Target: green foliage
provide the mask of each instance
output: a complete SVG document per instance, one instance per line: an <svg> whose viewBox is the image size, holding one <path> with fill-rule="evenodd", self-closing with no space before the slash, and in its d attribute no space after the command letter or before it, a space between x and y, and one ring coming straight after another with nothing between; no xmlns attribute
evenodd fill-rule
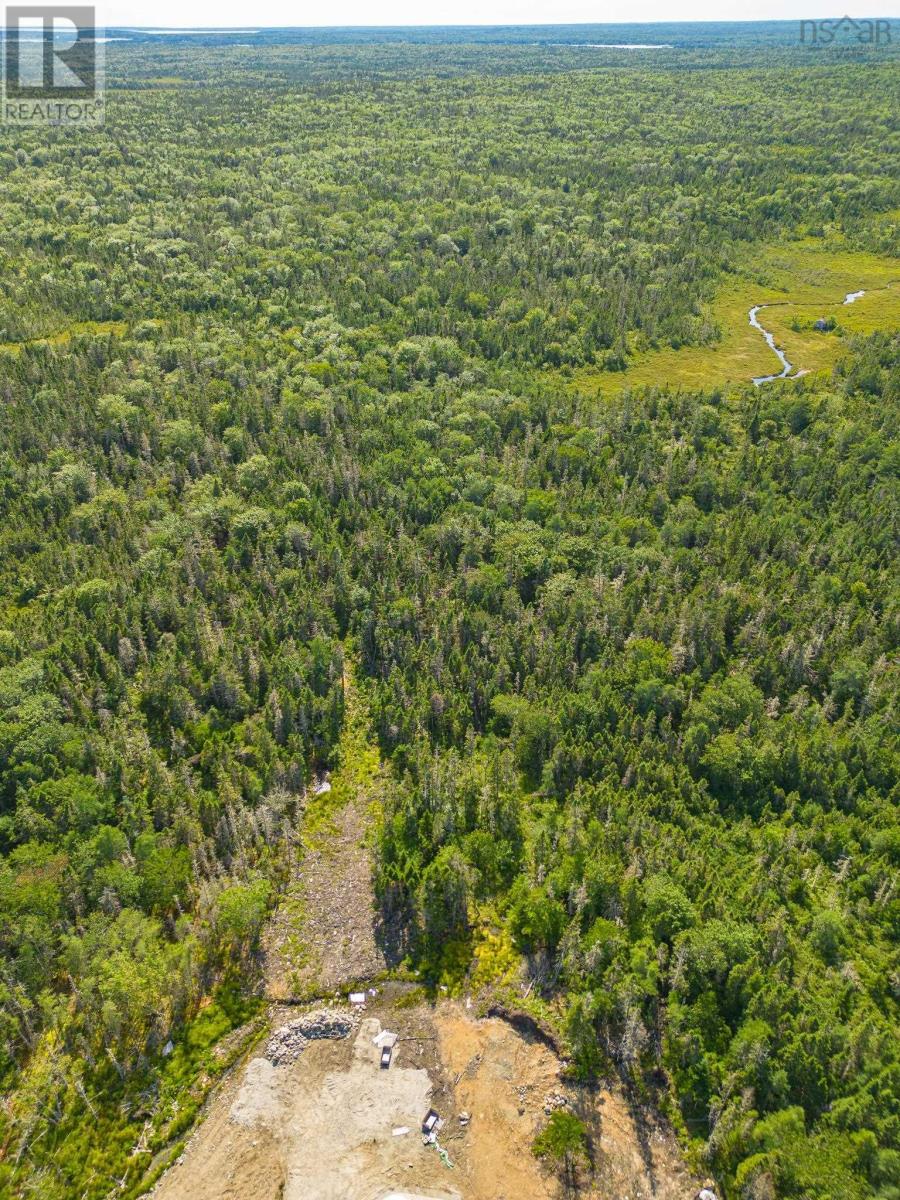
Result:
<svg viewBox="0 0 900 1200"><path fill-rule="evenodd" d="M449 846L440 851L423 874L420 903L424 917L424 935L428 944L437 948L447 939L452 940L465 933L468 927L468 911L471 886L466 861L456 849Z"/></svg>
<svg viewBox="0 0 900 1200"><path fill-rule="evenodd" d="M560 940L566 920L566 911L561 903L547 894L546 890L540 887L529 887L525 879L520 877L511 888L509 920L512 932L517 944L524 950L530 952L541 949L550 952L555 950Z"/></svg>
<svg viewBox="0 0 900 1200"><path fill-rule="evenodd" d="M539 1158L548 1160L569 1180L575 1179L579 1166L589 1165L587 1130L584 1124L575 1114L565 1110L558 1109L552 1113L545 1127L534 1140L532 1147L534 1155Z"/></svg>
<svg viewBox="0 0 900 1200"><path fill-rule="evenodd" d="M39 1179L42 1194L54 1200L65 1200L76 1191L88 1200L104 1200L113 1179L127 1197L143 1194L163 1165L174 1159L181 1147L180 1138L190 1129L211 1087L260 1031L254 1020L261 1006L258 998L248 999L233 982L223 984L176 1038L170 1054L154 1054L123 1075L110 1060L85 1065L62 1053L54 1035L36 1049L18 1090L0 1119L3 1138L25 1139L35 1146L18 1162L8 1157L0 1164L0 1193L17 1195Z"/></svg>
<svg viewBox="0 0 900 1200"><path fill-rule="evenodd" d="M695 924L697 919L696 910L681 886L662 875L650 878L645 886L643 899L646 917L655 941L672 943L676 935Z"/></svg>

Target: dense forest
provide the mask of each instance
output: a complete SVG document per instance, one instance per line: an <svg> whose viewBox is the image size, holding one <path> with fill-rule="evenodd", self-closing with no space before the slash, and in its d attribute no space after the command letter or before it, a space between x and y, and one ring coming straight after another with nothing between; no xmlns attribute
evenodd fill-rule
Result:
<svg viewBox="0 0 900 1200"><path fill-rule="evenodd" d="M835 371L762 388L644 389L597 401L570 387L570 369L622 372L637 347L716 346L721 335L709 303L753 246L808 238L889 257L898 250L896 51L812 59L783 45L769 66L760 43L644 64L526 46L396 46L396 70L375 69L379 45L111 46L107 126L95 132L4 130L0 152L0 365L4 405L0 456L0 1195L124 1196L159 1146L133 1146L158 1097L166 1043L183 1044L211 992L230 1010L253 992L255 942L283 878L284 848L314 773L330 765L344 717L343 672L354 664L393 780L376 836L378 896L410 967L450 983L474 967L486 926L507 944L582 1077L614 1076L666 1107L685 1145L731 1200L900 1198L897 587L900 348L896 328L850 340ZM103 1126L97 1111L111 1094L119 1107Z"/></svg>

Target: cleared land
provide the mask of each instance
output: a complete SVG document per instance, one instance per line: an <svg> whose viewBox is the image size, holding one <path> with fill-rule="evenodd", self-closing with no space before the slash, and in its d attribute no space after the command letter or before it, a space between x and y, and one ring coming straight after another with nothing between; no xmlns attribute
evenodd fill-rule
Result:
<svg viewBox="0 0 900 1200"><path fill-rule="evenodd" d="M375 935L371 862L366 837L384 780L377 748L370 741L366 714L349 671L345 676L346 716L338 753L338 767L319 793L311 798L294 858L290 881L262 938L265 990L268 998L276 1001L295 1000L321 996L358 981L374 979L387 965Z"/></svg>
<svg viewBox="0 0 900 1200"><path fill-rule="evenodd" d="M409 1005L409 991L390 986L371 1001L353 1036L342 1041L311 1043L293 1063L277 1067L260 1055L251 1059L223 1088L182 1158L159 1182L154 1200L382 1200L397 1195L446 1200L553 1200L563 1192L558 1177L541 1166L531 1153L531 1143L560 1097L585 1121L591 1135L595 1170L583 1178L578 1194L586 1200L623 1196L636 1200L690 1200L699 1185L682 1164L672 1133L617 1092L565 1084L560 1078L561 1062L548 1046L497 1018L478 1019L459 1002ZM372 1039L384 1026L400 1034L390 1069L381 1071ZM448 1162L421 1138L420 1122L432 1104L445 1121L438 1137ZM278 1009L275 1025L296 1017L297 1009Z"/></svg>
<svg viewBox="0 0 900 1200"><path fill-rule="evenodd" d="M699 1185L683 1165L672 1133L643 1110L628 1104L621 1092L561 1083L560 1060L536 1038L524 1036L499 1019L475 1020L458 1005L445 1004L435 1014L444 1068L457 1080L452 1099L455 1111L466 1111L472 1116L459 1163L463 1194L472 1200L518 1200L556 1197L560 1192L559 1179L537 1165L530 1146L547 1118L547 1108L561 1099L583 1120L589 1131L593 1157L593 1175L582 1177L579 1195L594 1200L628 1196L633 1200L691 1200Z"/></svg>
<svg viewBox="0 0 900 1200"><path fill-rule="evenodd" d="M456 1200L458 1193L448 1185L448 1173L433 1148L425 1149L418 1131L433 1089L434 1061L428 1059L431 1071L421 1064L416 1042L406 1042L397 1048L390 1071L379 1068L379 1051L371 1042L382 1026L377 1017L367 1016L359 1022L354 1035L342 1041L311 1043L294 1063L276 1067L263 1056L252 1058L224 1089L182 1159L162 1180L155 1194L159 1200L323 1200L379 1200L393 1191L412 1190L443 1200ZM294 1018L297 1010L279 1010L274 1024ZM393 1129L407 1127L408 1134L395 1136Z"/></svg>
<svg viewBox="0 0 900 1200"><path fill-rule="evenodd" d="M363 1009L353 1009L353 1028L343 1040L313 1040L290 1062L276 1049L305 1009L297 1000L332 994L314 1005L335 1014L344 1010L347 990L383 973L386 964L379 944L366 829L377 816L380 796L391 781L371 740L363 699L349 674L345 678L346 720L331 788L310 799L290 885L264 936L264 983L270 1000L269 1027L281 1037L258 1044L222 1085L181 1157L156 1185L155 1200L518 1200L551 1200L562 1193L560 1179L536 1160L530 1148L553 1108L563 1102L581 1117L590 1133L593 1163L577 1194L588 1200L627 1195L632 1200L689 1200L698 1186L684 1165L671 1130L618 1089L593 1088L563 1081L563 1063L543 1037L494 1017L478 1019L472 999L428 1003L422 989L410 983L376 983ZM422 1140L421 1122L430 1105L444 1118L439 1137L447 1158ZM372 1041L383 1028L398 1034L389 1070L380 1069L380 1050ZM491 948L495 976L506 959L496 946Z"/></svg>

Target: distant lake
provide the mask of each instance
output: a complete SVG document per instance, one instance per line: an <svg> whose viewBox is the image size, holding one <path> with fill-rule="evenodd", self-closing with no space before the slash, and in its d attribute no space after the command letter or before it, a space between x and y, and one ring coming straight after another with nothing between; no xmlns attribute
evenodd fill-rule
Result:
<svg viewBox="0 0 900 1200"><path fill-rule="evenodd" d="M133 31L148 35L169 35L173 36L190 35L203 35L218 34L229 35L233 34L254 35L261 31L254 29L141 29Z"/></svg>
<svg viewBox="0 0 900 1200"><path fill-rule="evenodd" d="M632 50L674 49L674 45L668 44L611 43L585 43L555 42L547 44L554 46L572 48L611 49Z"/></svg>

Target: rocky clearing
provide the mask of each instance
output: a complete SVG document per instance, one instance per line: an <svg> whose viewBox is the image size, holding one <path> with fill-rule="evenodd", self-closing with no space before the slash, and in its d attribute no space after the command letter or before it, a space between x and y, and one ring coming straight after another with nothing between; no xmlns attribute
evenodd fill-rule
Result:
<svg viewBox="0 0 900 1200"><path fill-rule="evenodd" d="M262 938L266 995L275 1002L326 995L353 982L372 979L386 968L386 960L374 937L371 868L365 837L367 806L364 797L355 797L328 820L327 829L320 831L301 859L295 876Z"/></svg>
<svg viewBox="0 0 900 1200"><path fill-rule="evenodd" d="M181 1159L158 1184L155 1200L380 1200L403 1195L438 1200L554 1200L562 1193L556 1178L536 1161L529 1149L551 1106L562 1096L590 1127L596 1173L579 1194L587 1200L690 1200L699 1186L682 1165L672 1135L660 1125L639 1124L623 1098L613 1092L569 1086L560 1080L561 1062L548 1047L497 1018L478 1019L460 1002L409 1005L410 991L401 985L390 985L367 1002L364 1013L352 1013L352 1031L338 1040L309 1040L292 1061L275 1066L264 1047L225 1084ZM446 1166L421 1134L421 1120L432 1105L445 1121L437 1137L453 1166ZM390 1068L382 1071L374 1039L384 1027L399 1034ZM276 1031L297 1020L297 1008L278 1007L272 1015Z"/></svg>
<svg viewBox="0 0 900 1200"><path fill-rule="evenodd" d="M339 754L340 766L330 779L321 779L308 804L290 881L262 937L263 972L266 995L273 1001L289 1001L327 995L351 984L372 979L388 966L383 951L376 938L375 907L367 833L372 827L371 810L385 784L385 774L370 738L365 710L348 671L344 678L346 713Z"/></svg>

